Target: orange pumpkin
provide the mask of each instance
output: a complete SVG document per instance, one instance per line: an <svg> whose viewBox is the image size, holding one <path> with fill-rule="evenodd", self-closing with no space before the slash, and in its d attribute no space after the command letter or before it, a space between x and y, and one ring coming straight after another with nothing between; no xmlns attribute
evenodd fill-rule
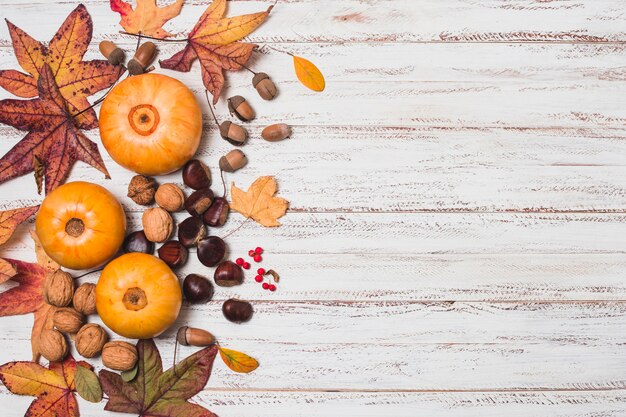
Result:
<svg viewBox="0 0 626 417"><path fill-rule="evenodd" d="M129 77L113 88L104 101L100 111L100 133L103 145L114 160L123 167L144 175L160 175L169 173L182 167L195 153L199 145L202 129L202 113L195 96L183 83L171 77L159 74L148 73L141 75Z"/></svg>
<svg viewBox="0 0 626 417"><path fill-rule="evenodd" d="M126 220L123 208L114 196L102 186L86 182L71 182L57 188L45 197L36 216L36 232L46 253L51 258L62 266L72 269L87 269L100 265L115 255L124 240L126 227Z"/></svg>
<svg viewBox="0 0 626 417"><path fill-rule="evenodd" d="M98 314L106 325L114 332L124 337L138 339L150 338L159 335L174 323L178 316L182 300L181 290L177 277L165 263L157 257L142 253L129 253L112 260L104 269L96 286L96 306Z"/></svg>

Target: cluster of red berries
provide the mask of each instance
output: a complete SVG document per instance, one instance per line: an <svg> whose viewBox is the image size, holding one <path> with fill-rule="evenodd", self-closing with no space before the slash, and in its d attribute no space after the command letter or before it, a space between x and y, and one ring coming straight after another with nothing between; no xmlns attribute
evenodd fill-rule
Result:
<svg viewBox="0 0 626 417"><path fill-rule="evenodd" d="M265 274L267 274L265 268L259 268L255 277L255 281L262 284L262 288L266 290L272 291L276 291L276 285L267 282L263 282ZM255 247L257 248L249 250L248 255L253 258L254 261L258 263L263 260L262 256L263 248L259 247ZM250 263L246 261L241 257L236 259L235 263L243 268L247 270L251 267Z"/></svg>

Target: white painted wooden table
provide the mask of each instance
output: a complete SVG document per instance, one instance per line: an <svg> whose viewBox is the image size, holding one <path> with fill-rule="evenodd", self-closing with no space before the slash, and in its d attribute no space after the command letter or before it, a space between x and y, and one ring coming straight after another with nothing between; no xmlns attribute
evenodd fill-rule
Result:
<svg viewBox="0 0 626 417"><path fill-rule="evenodd" d="M279 85L280 95L274 102L263 102L251 88L249 73L229 73L225 97L240 93L250 100L259 114L249 129L253 137L245 149L251 160L249 167L227 178L247 187L257 175L275 174L292 207L279 229L264 229L250 222L228 240L233 258L260 244L267 249L264 266L277 268L283 278L277 293L262 292L249 273L244 286L218 290L214 301L203 307L185 306L179 322L210 329L228 346L248 352L260 359L261 367L250 375L232 374L217 359L210 382L196 401L222 416L606 416L626 416L626 3L622 0L346 0L340 1L280 0L269 21L249 39L307 57L319 65L328 79L325 93L311 93L295 81L289 57L263 47L250 66L269 73ZM39 39L48 40L75 4L59 0L0 0L1 14ZM0 362L30 358L29 338L32 316L0 319ZM117 166L100 148L113 178L105 182L97 170L77 163L70 178L104 183L121 198L129 215L131 230L139 226L140 210L124 194L131 174ZM203 104L206 128L200 157L213 167L230 146L221 140L209 117L197 66L189 74L171 73L191 87ZM118 35L118 16L110 11L106 0L86 1L96 26L90 56L97 57L97 42L108 37L131 48L135 40ZM38 203L33 178L28 176L0 186L2 208ZM235 295L255 302L255 319L244 325L228 324L220 314L221 301ZM184 34L206 7L206 0L188 0L181 15L165 27ZM292 140L272 144L258 139L262 126L280 120L295 126ZM30 260L35 256L26 230L33 225L24 226L0 255ZM31 398L12 396L1 387L0 406L3 416L22 416ZM17 68L5 26L0 28L0 68ZM238 0L230 2L230 14L262 10L269 2ZM21 138L22 133L2 125L0 147L2 155ZM166 363L172 363L173 339L171 331L158 341ZM82 416L105 416L102 407L80 401ZM205 270L193 256L181 274ZM160 49L164 58L180 46L168 43ZM220 100L217 117L226 118L225 101ZM240 223L240 216L232 215L227 229ZM160 180L181 182L178 173ZM97 130L87 135L98 142Z"/></svg>

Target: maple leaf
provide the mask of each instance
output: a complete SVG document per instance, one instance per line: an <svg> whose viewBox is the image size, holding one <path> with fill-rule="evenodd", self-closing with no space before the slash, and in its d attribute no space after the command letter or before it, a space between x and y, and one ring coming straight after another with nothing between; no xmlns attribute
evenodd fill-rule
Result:
<svg viewBox="0 0 626 417"><path fill-rule="evenodd" d="M78 366L91 370L91 366L83 361L77 362L69 354L63 362L51 362L48 369L34 362L10 362L0 366L0 379L13 394L33 396L37 397L30 405L25 415L29 417L46 417L50 416L61 417L79 417L78 406L74 393L75 389L75 375Z"/></svg>
<svg viewBox="0 0 626 417"><path fill-rule="evenodd" d="M230 207L247 218L251 218L262 225L268 227L275 227L281 224L276 220L285 214L289 204L287 200L273 196L277 191L277 183L273 176L264 176L256 179L246 192L236 187L233 181L231 188L231 194L232 200Z"/></svg>
<svg viewBox="0 0 626 417"><path fill-rule="evenodd" d="M92 39L93 25L90 15L82 3L71 12L47 46L36 40L18 27L7 21L14 51L19 64L28 74L13 70L0 70L0 86L15 95L25 98L32 98L38 95L37 81L46 63L50 67L61 94L67 102L67 108L70 114L75 115L90 106L87 97L110 86L125 72L123 66L115 66L104 60L81 61ZM90 109L76 116L78 125L84 129L92 129L98 126L95 110Z"/></svg>
<svg viewBox="0 0 626 417"><path fill-rule="evenodd" d="M137 0L137 4L134 11L131 5L122 0L110 0L110 6L113 11L119 13L121 17L120 24L127 32L135 34L142 34L162 39L173 35L161 28L169 20L179 15L183 4L183 0L175 0L175 2L164 7L158 7L155 0Z"/></svg>
<svg viewBox="0 0 626 417"><path fill-rule="evenodd" d="M37 212L39 205L4 211L0 211L0 245L6 243L12 235L19 224L20 224Z"/></svg>
<svg viewBox="0 0 626 417"><path fill-rule="evenodd" d="M47 274L58 269L58 265L45 254L34 234L35 245L38 261L37 263L31 263L10 259L0 259L12 266L16 273L8 279L15 282L19 285L0 294L0 317L25 314L34 312L34 322L31 334L31 342L33 357L33 361L37 361L39 357L39 337L42 330L52 328L52 316L56 308L48 304L44 300L42 286Z"/></svg>
<svg viewBox="0 0 626 417"><path fill-rule="evenodd" d="M101 157L96 144L87 138L79 129L65 105L66 104L56 84L51 68L45 63L38 80L39 99L23 100L7 99L0 101L0 121L21 130L26 130L30 132L0 160L0 183L35 170L34 157L38 158L44 166L45 188L46 194L65 181L74 162L80 159L104 173L109 178L108 172Z"/></svg>
<svg viewBox="0 0 626 417"><path fill-rule="evenodd" d="M223 17L226 10L226 0L214 0L205 11L189 34L185 48L166 60L160 61L160 67L177 71L186 72L190 71L192 62L198 57L201 67L202 79L206 89L213 95L213 103L216 104L224 86L224 70L236 71L242 68L249 59L256 45L238 41L251 33L261 24L265 21L273 6L262 12L226 18Z"/></svg>
<svg viewBox="0 0 626 417"><path fill-rule="evenodd" d="M100 381L103 390L108 396L108 401L104 410L136 414L143 416L176 417L215 417L215 414L200 406L187 401L205 386L210 376L217 349L215 345L203 349L188 357L169 370L163 372L161 357L152 339L138 341L137 345L138 357L138 369L137 376L130 382L124 382L119 374L104 369L99 372Z"/></svg>

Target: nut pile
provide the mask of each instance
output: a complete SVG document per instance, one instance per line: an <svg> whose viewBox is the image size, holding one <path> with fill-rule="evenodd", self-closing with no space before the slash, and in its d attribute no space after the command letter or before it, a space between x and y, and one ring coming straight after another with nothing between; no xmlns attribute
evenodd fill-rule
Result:
<svg viewBox="0 0 626 417"><path fill-rule="evenodd" d="M108 341L108 334L100 325L93 323L87 323L87 316L96 314L95 283L85 283L76 288L73 277L65 271L58 270L48 273L43 284L43 293L45 301L52 306L56 307L52 316L53 328L43 330L40 335L39 344L39 349L42 355L50 361L61 361L69 354L69 348L66 334L72 334L76 349L81 356L88 358L92 358L101 354L104 365L115 370L129 370L135 366L137 359L137 353L135 347L129 343L118 341Z"/></svg>

